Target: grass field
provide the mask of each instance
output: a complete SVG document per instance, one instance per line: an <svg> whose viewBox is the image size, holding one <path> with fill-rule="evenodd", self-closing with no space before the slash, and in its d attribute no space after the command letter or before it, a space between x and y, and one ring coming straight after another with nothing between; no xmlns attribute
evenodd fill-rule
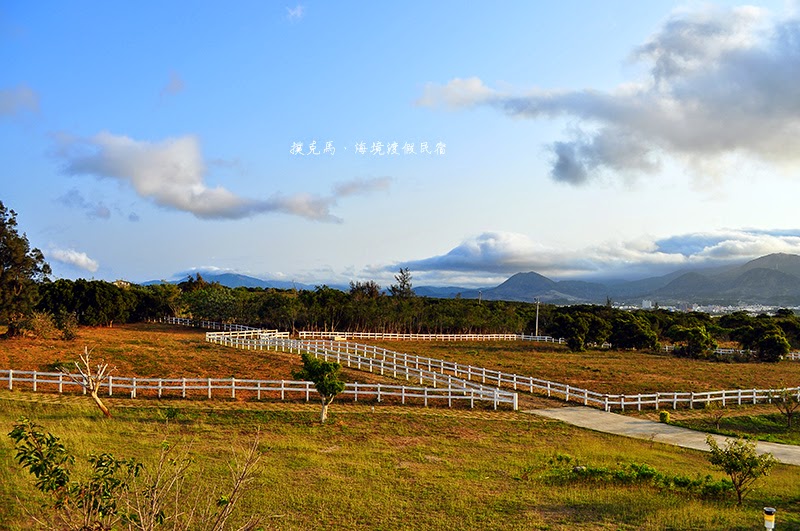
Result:
<svg viewBox="0 0 800 531"><path fill-rule="evenodd" d="M646 464L668 475L724 477L709 466L706 454L643 441L593 433L519 412L405 407L334 403L330 425L317 425L318 405L305 403L109 399L115 418L106 421L84 396L0 391L0 529L32 529L26 510L36 512L41 501L29 476L13 461L12 441L5 435L19 416L26 415L61 437L78 456L107 451L148 461L164 439L189 441L195 461L192 486L224 484L231 443L250 440L259 428L263 455L257 481L240 506L239 522L248 514L261 514L263 529L483 529L622 530L763 529L762 506L778 507L778 529L800 529L800 485L797 468L779 465L737 509L730 500L717 500L641 482L581 479L549 463L558 455L571 455L574 463L616 469L631 463ZM286 378L299 363L297 355L241 351L205 344L201 331L152 325L134 325L106 329L82 329L76 342L13 340L0 342L0 368L41 369L76 358L85 345L118 367L119 375L241 377L244 373L259 378ZM747 379L755 366L712 365L708 368L682 360L627 353L587 353L582 358L562 352L539 351L526 344L411 344L403 342L386 345L390 348L553 379L567 367L571 378L601 370L595 385L611 385L613 375L640 381L623 385L651 386L647 374L702 368L710 377L719 375L710 388L730 387L731 378ZM675 381L688 385L695 377L674 375ZM639 366L651 361L660 365L657 371ZM637 356L635 363L615 360L629 355ZM727 370L739 369L739 375L724 375Z"/></svg>
<svg viewBox="0 0 800 531"><path fill-rule="evenodd" d="M633 351L608 351L602 350L572 353L563 348L526 342L403 342L375 342L381 347L406 353L469 364L578 386L600 393L629 394L660 392L680 392L781 387L800 385L800 362L788 361L773 364L743 363L721 363L677 358L667 355Z"/></svg>
<svg viewBox="0 0 800 531"><path fill-rule="evenodd" d="M331 424L320 426L315 423L317 412L313 405L191 402L135 402L118 398L110 402L116 418L106 421L81 397L1 392L0 425L7 427L20 415L31 417L62 438L79 456L102 450L146 460L164 439L191 441L191 451L197 460L192 486L224 482L227 452L233 441L250 439L258 427L261 431L262 463L255 487L243 501L239 515L262 514L264 529L556 529L678 529L758 529L762 525L760 507L776 506L785 529L800 527L800 486L795 468L780 466L738 509L730 501L708 500L643 484L600 482L557 475L549 462L556 454L570 454L577 463L613 468L629 462L644 463L668 474L723 476L711 469L703 453L588 432L521 413L405 408L386 406L334 405ZM13 462L10 438L0 436L0 529L30 529L24 510L37 511L38 499L30 478Z"/></svg>

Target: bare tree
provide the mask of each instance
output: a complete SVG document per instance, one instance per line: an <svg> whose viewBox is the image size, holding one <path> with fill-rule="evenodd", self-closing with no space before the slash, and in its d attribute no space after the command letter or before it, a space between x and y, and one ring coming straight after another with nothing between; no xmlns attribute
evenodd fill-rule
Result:
<svg viewBox="0 0 800 531"><path fill-rule="evenodd" d="M80 385L88 392L98 407L108 419L112 417L109 410L103 403L98 394L103 381L108 377L110 373L116 370L116 366L110 370L107 363L97 364L93 372L90 360L90 353L87 346L84 348L84 354L80 356L80 365L77 361L73 363L81 376L79 377L71 373L65 367L60 367L61 372Z"/></svg>
<svg viewBox="0 0 800 531"><path fill-rule="evenodd" d="M235 449L233 453L233 461L229 463L230 475L230 489L222 495L216 487L200 488L190 481L189 470L193 462L189 455L188 447L163 442L158 462L152 470L145 468L135 480L133 487L124 500L129 512L133 517L129 519L128 527L129 531L152 531L156 529L175 531L187 531L201 527L210 531L222 531L229 528L227 523L241 497L249 491L259 469L258 465L260 458L259 443L260 437L258 431L252 441L246 445ZM253 531L261 521L258 516L254 515L238 527L236 531Z"/></svg>

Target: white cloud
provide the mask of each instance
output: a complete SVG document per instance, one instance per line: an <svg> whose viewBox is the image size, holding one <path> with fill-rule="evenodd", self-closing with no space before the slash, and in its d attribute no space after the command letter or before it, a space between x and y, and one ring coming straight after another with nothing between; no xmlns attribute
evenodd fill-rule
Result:
<svg viewBox="0 0 800 531"><path fill-rule="evenodd" d="M8 89L0 89L0 117L7 116L11 116L22 112L26 110L32 112L38 112L39 108L39 95L29 87L25 85L20 85L16 87Z"/></svg>
<svg viewBox="0 0 800 531"><path fill-rule="evenodd" d="M443 255L395 264L383 268L384 271L393 271L400 267L408 267L413 272L421 272L437 278L466 278L481 279L520 272L533 271L556 278L630 276L653 276L670 272L680 268L712 266L749 260L771 253L783 253L800 254L800 231L721 230L712 232L681 235L663 239L648 237L622 242L607 242L580 249L557 250L540 245L524 234L505 232L488 232L466 240Z"/></svg>
<svg viewBox="0 0 800 531"><path fill-rule="evenodd" d="M741 157L783 169L800 167L800 36L800 19L771 19L763 9L746 7L674 13L647 42L633 51L633 58L647 65L650 78L627 83L610 92L591 90L536 90L516 95L501 93L486 86L479 78L455 79L442 86L427 85L418 104L454 108L484 105L496 108L511 116L533 119L569 118L574 124L567 139L551 143L553 158L551 175L555 180L575 185L585 184L605 173L622 176L658 173L662 157L672 157L686 164L689 169L725 168L732 158Z"/></svg>
<svg viewBox="0 0 800 531"><path fill-rule="evenodd" d="M354 195L358 195L375 191L380 191L387 190L391 184L391 178L387 177L381 177L370 179L354 179L350 181L336 184L334 187L334 195L337 197L345 197Z"/></svg>
<svg viewBox="0 0 800 531"><path fill-rule="evenodd" d="M88 139L78 140L65 137L58 154L66 160L65 172L72 175L85 174L114 179L129 184L139 196L149 199L163 207L191 213L201 219L239 219L262 213L278 212L298 216L317 221L338 222L342 220L330 213L330 208L337 203L338 198L385 187L384 178L353 181L339 186L339 191L327 196L304 194L285 196L276 193L270 199L252 199L240 196L220 186L211 188L205 181L206 170L198 140L193 136L172 138L159 142L138 141L127 137L104 132Z"/></svg>
<svg viewBox="0 0 800 531"><path fill-rule="evenodd" d="M80 252L73 249L63 249L53 248L47 254L47 258L72 266L85 270L92 273L97 272L99 265L96 260L92 259L84 252Z"/></svg>
<svg viewBox="0 0 800 531"><path fill-rule="evenodd" d="M298 20L303 18L305 14L305 7L299 4L293 8L286 7L287 17L291 20Z"/></svg>
<svg viewBox="0 0 800 531"><path fill-rule="evenodd" d="M465 78L456 78L441 86L431 83L427 83L422 96L414 104L421 106L433 107L442 106L453 109L471 106L491 101L495 97L501 97L498 93L488 87L477 77Z"/></svg>

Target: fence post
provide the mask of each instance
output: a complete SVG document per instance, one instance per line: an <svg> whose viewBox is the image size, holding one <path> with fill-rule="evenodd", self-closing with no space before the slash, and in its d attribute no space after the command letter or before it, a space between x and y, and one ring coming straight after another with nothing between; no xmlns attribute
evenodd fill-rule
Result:
<svg viewBox="0 0 800 531"><path fill-rule="evenodd" d="M36 392L37 390L37 372L35 371L33 371L33 392Z"/></svg>
<svg viewBox="0 0 800 531"><path fill-rule="evenodd" d="M8 384L8 388L9 390L13 390L13 370L10 369L8 374L9 374L8 378L9 378Z"/></svg>
<svg viewBox="0 0 800 531"><path fill-rule="evenodd" d="M186 377L182 378L182 392L181 394L182 398L186 398Z"/></svg>
<svg viewBox="0 0 800 531"><path fill-rule="evenodd" d="M63 373L59 373L58 390L59 394L62 394L63 392Z"/></svg>
<svg viewBox="0 0 800 531"><path fill-rule="evenodd" d="M281 400L284 400L285 398L285 382L286 381L282 380L280 382L280 390Z"/></svg>
<svg viewBox="0 0 800 531"><path fill-rule="evenodd" d="M113 385L112 380L113 376L109 374L108 379L108 396L112 396L113 392L113 388L112 390Z"/></svg>
<svg viewBox="0 0 800 531"><path fill-rule="evenodd" d="M357 402L358 398L358 382L355 382L354 385L354 402Z"/></svg>
<svg viewBox="0 0 800 531"><path fill-rule="evenodd" d="M690 395L690 409L694 409L694 392L691 392Z"/></svg>
<svg viewBox="0 0 800 531"><path fill-rule="evenodd" d="M231 398L234 398L235 400L235 379L233 376L231 379Z"/></svg>
<svg viewBox="0 0 800 531"><path fill-rule="evenodd" d="M158 380L158 397L161 398L162 396L162 380L160 377Z"/></svg>
<svg viewBox="0 0 800 531"><path fill-rule="evenodd" d="M131 397L132 398L136 398L136 380L135 376L132 380Z"/></svg>
<svg viewBox="0 0 800 531"><path fill-rule="evenodd" d="M403 386L401 388L401 404L405 405L405 392L406 388L407 387Z"/></svg>
<svg viewBox="0 0 800 531"><path fill-rule="evenodd" d="M424 400L424 406L427 407L428 405L428 388L426 387L423 388Z"/></svg>
<svg viewBox="0 0 800 531"><path fill-rule="evenodd" d="M377 402L380 403L381 401L381 392L380 385L378 382L377 387Z"/></svg>
<svg viewBox="0 0 800 531"><path fill-rule="evenodd" d="M620 396L620 400L621 410L624 411L625 409L625 396L624 394Z"/></svg>
<svg viewBox="0 0 800 531"><path fill-rule="evenodd" d="M212 391L211 378L208 378L208 386L207 393L208 399L211 399L212 395Z"/></svg>

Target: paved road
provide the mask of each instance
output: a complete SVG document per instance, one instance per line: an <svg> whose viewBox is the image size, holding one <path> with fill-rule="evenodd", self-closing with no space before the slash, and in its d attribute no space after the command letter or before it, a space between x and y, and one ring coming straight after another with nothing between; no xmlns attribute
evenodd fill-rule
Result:
<svg viewBox="0 0 800 531"><path fill-rule="evenodd" d="M705 433L662 423L627 416L582 406L527 410L524 412L559 420L572 425L597 431L670 444L686 448L709 451ZM757 442L757 452L762 453L770 452L781 463L800 466L800 446L763 442ZM715 435L718 443L723 444L728 438Z"/></svg>

